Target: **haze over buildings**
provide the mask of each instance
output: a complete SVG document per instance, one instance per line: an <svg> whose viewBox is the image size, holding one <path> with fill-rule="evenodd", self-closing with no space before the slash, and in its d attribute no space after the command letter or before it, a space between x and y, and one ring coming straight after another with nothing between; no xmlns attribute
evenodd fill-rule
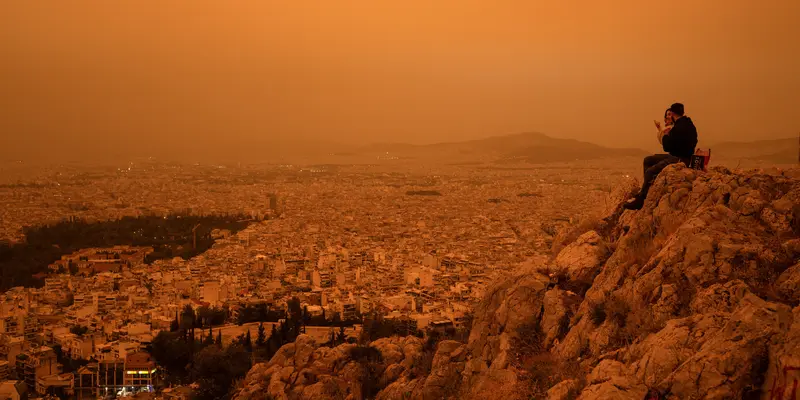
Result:
<svg viewBox="0 0 800 400"><path fill-rule="evenodd" d="M291 151L327 150L330 142L357 145L379 142L434 143L533 131L615 147L653 148L652 122L671 101L683 101L701 130L704 143L790 137L800 129L795 116L800 102L800 24L800 2L789 0L756 3L744 0L644 2L634 0L546 2L423 1L385 2L353 0L332 2L295 1L159 3L83 1L64 3L4 2L0 7L0 157L46 160L155 156L185 160L246 158L255 161Z"/></svg>

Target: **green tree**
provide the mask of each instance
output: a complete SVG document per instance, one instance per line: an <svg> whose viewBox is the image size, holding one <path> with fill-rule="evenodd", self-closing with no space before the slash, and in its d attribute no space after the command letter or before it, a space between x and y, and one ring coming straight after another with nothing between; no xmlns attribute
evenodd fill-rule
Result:
<svg viewBox="0 0 800 400"><path fill-rule="evenodd" d="M173 332L177 332L180 328L177 311L176 314L175 319L171 322L170 327L170 331Z"/></svg>
<svg viewBox="0 0 800 400"><path fill-rule="evenodd" d="M266 343L266 336L265 329L263 325L263 323L260 323L258 327L258 332L257 334L256 345L259 349L260 348L264 347Z"/></svg>
<svg viewBox="0 0 800 400"><path fill-rule="evenodd" d="M214 341L213 328L211 327L209 327L209 331L207 336L206 336L204 341L203 344L205 346L209 346L214 344L215 343Z"/></svg>
<svg viewBox="0 0 800 400"><path fill-rule="evenodd" d="M77 275L79 271L78 268L77 264L70 260L68 264L68 269L70 274L73 275Z"/></svg>
<svg viewBox="0 0 800 400"><path fill-rule="evenodd" d="M245 336L243 345L245 350L248 352L252 352L253 348L253 345L251 337L250 330L248 329Z"/></svg>
<svg viewBox="0 0 800 400"><path fill-rule="evenodd" d="M153 340L151 347L151 354L158 364L167 370L167 377L179 380L186 375L186 369L190 362L190 347L179 332L169 332L161 331Z"/></svg>
<svg viewBox="0 0 800 400"><path fill-rule="evenodd" d="M336 312L335 311L333 318L333 326L341 326L342 322L341 316L340 313Z"/></svg>
<svg viewBox="0 0 800 400"><path fill-rule="evenodd" d="M277 329L276 325L272 325L271 334L267 342L268 353L270 356L276 353L278 349L282 346L278 329Z"/></svg>
<svg viewBox="0 0 800 400"><path fill-rule="evenodd" d="M88 332L88 327L77 325L73 325L75 326L70 327L70 332L78 336L82 336Z"/></svg>
<svg viewBox="0 0 800 400"><path fill-rule="evenodd" d="M217 337L215 343L218 347L222 347L223 343L222 338L222 334L221 330L219 331L218 332Z"/></svg>
<svg viewBox="0 0 800 400"><path fill-rule="evenodd" d="M231 345L226 350L215 346L207 347L198 353L192 366L191 375L199 386L193 396L199 400L225 399L235 381L244 377L251 367L250 357L241 345Z"/></svg>
<svg viewBox="0 0 800 400"><path fill-rule="evenodd" d="M180 329L186 332L190 331L195 325L195 319L196 317L194 311L190 305L185 305L181 313L179 322L180 324Z"/></svg>
<svg viewBox="0 0 800 400"><path fill-rule="evenodd" d="M302 310L301 306L300 301L297 297L293 297L287 304L288 308L288 316L290 320L295 321L300 321L302 318Z"/></svg>
<svg viewBox="0 0 800 400"><path fill-rule="evenodd" d="M336 342L340 344L343 344L347 342L347 339L344 326L341 326L338 333L336 337Z"/></svg>

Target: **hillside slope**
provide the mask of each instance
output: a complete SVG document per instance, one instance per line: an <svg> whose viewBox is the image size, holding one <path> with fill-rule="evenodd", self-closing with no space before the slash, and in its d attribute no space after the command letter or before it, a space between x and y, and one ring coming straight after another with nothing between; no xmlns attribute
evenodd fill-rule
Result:
<svg viewBox="0 0 800 400"><path fill-rule="evenodd" d="M800 179L799 170L773 175L757 172L734 173L721 167L704 174L678 166L671 166L658 178L642 211L622 213L621 204L635 188L631 181L619 186L596 217L558 233L551 257L521 266L518 276L496 285L476 309L468 343L445 340L433 345L416 338L383 339L371 344L381 356L363 357L364 348L346 344L332 349L319 346L303 335L296 344L285 346L269 363L257 365L250 372L235 398L258 399L268 394L281 399L375 398L382 399L513 399L688 399L791 398L800 377Z"/></svg>

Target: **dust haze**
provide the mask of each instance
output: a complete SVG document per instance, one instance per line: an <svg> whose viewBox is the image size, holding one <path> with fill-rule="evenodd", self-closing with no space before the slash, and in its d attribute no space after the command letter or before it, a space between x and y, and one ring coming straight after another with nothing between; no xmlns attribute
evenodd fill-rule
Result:
<svg viewBox="0 0 800 400"><path fill-rule="evenodd" d="M797 132L796 112L800 103L800 24L800 3L790 0L756 3L741 0L692 2L683 0L656 3L629 0L545 2L424 1L380 2L357 0L330 2L293 1L187 2L80 1L64 3L5 2L0 8L0 158L31 160L117 160L121 157L156 156L164 159L265 161L278 156L345 151L375 143L425 144L463 141L524 132L540 132L556 138L580 140L614 148L658 149L651 135L652 123L671 102L682 101L701 131L701 144L793 137Z"/></svg>

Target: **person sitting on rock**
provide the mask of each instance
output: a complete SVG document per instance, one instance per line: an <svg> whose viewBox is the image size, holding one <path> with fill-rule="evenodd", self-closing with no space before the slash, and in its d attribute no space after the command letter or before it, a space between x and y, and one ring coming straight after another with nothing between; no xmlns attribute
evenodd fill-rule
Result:
<svg viewBox="0 0 800 400"><path fill-rule="evenodd" d="M689 166L698 141L697 131L692 121L684 112L684 104L674 102L666 112L665 123L672 121L672 129L667 129L659 129L658 138L666 154L658 154L646 157L643 162L644 176L644 182L640 191L636 197L624 205L625 210L638 210L643 207L650 187L660 172L669 165L682 162L685 166Z"/></svg>
<svg viewBox="0 0 800 400"><path fill-rule="evenodd" d="M673 122L671 118L671 114L670 109L667 109L664 114L664 124L663 129L660 122L654 120L658 133L658 137L659 144L663 145L663 137L669 133L673 126Z"/></svg>

